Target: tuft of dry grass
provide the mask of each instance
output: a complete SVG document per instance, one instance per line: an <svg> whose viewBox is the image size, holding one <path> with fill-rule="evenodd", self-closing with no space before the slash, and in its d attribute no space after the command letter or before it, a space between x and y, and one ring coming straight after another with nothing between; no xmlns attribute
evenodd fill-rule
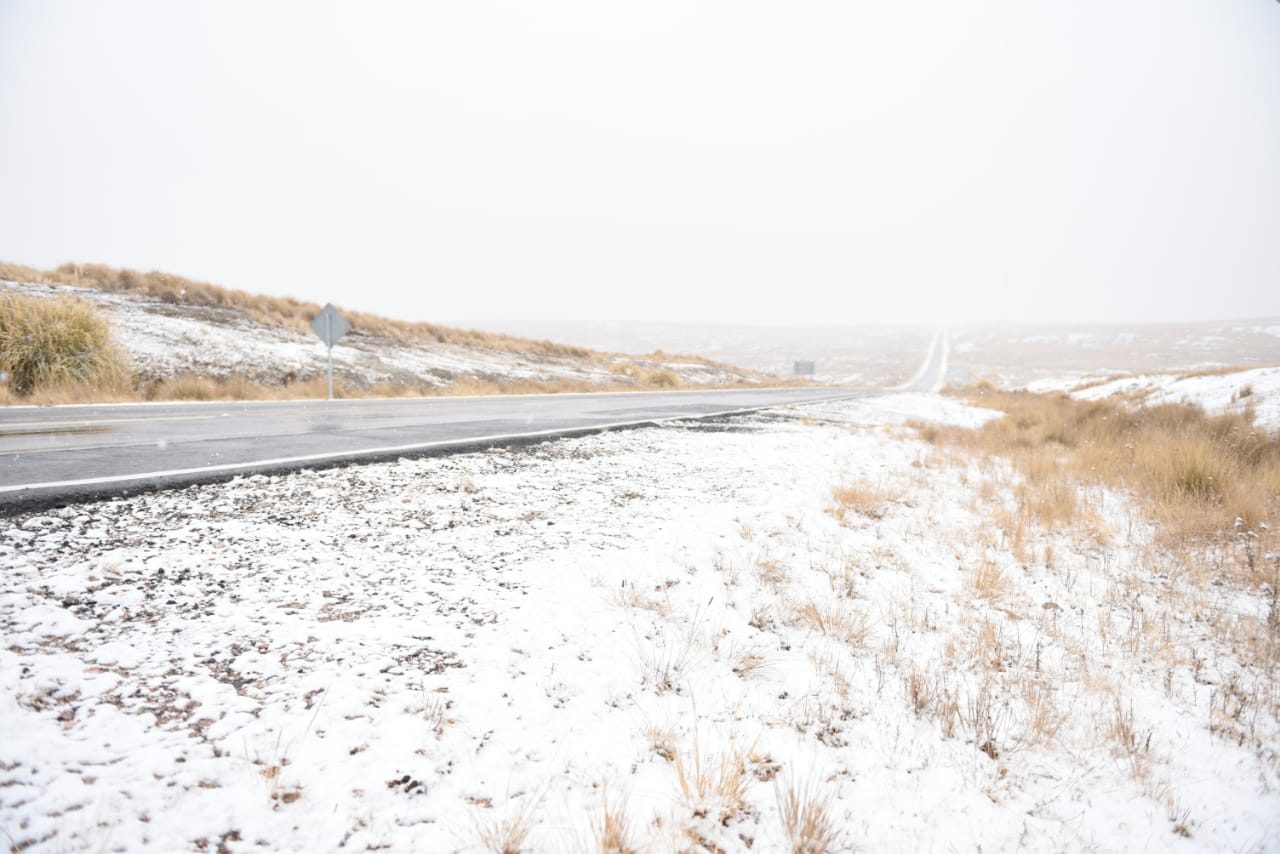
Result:
<svg viewBox="0 0 1280 854"><path fill-rule="evenodd" d="M1133 778L1139 781L1144 780L1149 773L1152 731L1142 733L1137 728L1132 702L1126 705L1118 694L1113 696L1112 706L1107 735L1114 744L1116 755L1124 762Z"/></svg>
<svg viewBox="0 0 1280 854"><path fill-rule="evenodd" d="M868 634L869 628L866 616L859 612L847 609L839 602L822 603L811 599L797 607L794 612L797 619L823 635L855 645L863 644Z"/></svg>
<svg viewBox="0 0 1280 854"><path fill-rule="evenodd" d="M831 793L819 793L815 784L797 784L793 783L785 788L778 786L776 793L782 823L792 854L826 854L837 849L839 838L834 819L831 814Z"/></svg>
<svg viewBox="0 0 1280 854"><path fill-rule="evenodd" d="M1008 578L995 562L990 560L983 560L974 569L969 577L970 585L974 592L979 598L987 600L995 600L1005 593L1010 583Z"/></svg>
<svg viewBox="0 0 1280 854"><path fill-rule="evenodd" d="M921 672L913 666L904 679L904 692L912 709L920 719L933 720L939 724L943 736L949 738L953 735L960 713L959 693L947 678L938 674Z"/></svg>
<svg viewBox="0 0 1280 854"><path fill-rule="evenodd" d="M664 727L650 726L645 730L644 735L651 750L657 755L669 762L674 762L678 749L678 740L674 727Z"/></svg>
<svg viewBox="0 0 1280 854"><path fill-rule="evenodd" d="M132 385L132 372L124 354L111 343L108 324L88 303L64 297L49 299L0 292L0 371L10 399L35 396L75 398L86 389L97 389L108 396L128 394Z"/></svg>
<svg viewBox="0 0 1280 854"><path fill-rule="evenodd" d="M674 762L679 789L686 804L696 817L705 817L715 810L717 819L722 823L747 809L747 795L755 779L749 771L744 757L736 753L727 753L716 760L703 756L698 738L695 732L691 762L682 751L676 753Z"/></svg>
<svg viewBox="0 0 1280 854"><path fill-rule="evenodd" d="M602 790L602 806L600 816L592 822L592 830L597 850L602 854L634 854L639 850L634 843L631 819L627 810L625 798L618 801L610 801L607 787Z"/></svg>
<svg viewBox="0 0 1280 854"><path fill-rule="evenodd" d="M883 518L888 504L894 497L888 490L865 481L849 481L838 486L832 490L832 502L827 511L842 524L846 524L851 516L858 515L874 520Z"/></svg>
<svg viewBox="0 0 1280 854"><path fill-rule="evenodd" d="M541 797L526 797L516 814L498 818L485 818L480 814L473 815L473 826L477 839L482 847L493 854L520 854L527 849L528 837L533 828L536 814L541 805Z"/></svg>

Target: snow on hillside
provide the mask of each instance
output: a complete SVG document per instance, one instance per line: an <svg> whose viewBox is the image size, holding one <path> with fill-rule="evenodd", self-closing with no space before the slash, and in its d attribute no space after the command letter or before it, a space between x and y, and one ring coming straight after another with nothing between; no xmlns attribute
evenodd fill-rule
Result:
<svg viewBox="0 0 1280 854"><path fill-rule="evenodd" d="M960 385L987 379L1007 388L1067 377L1099 377L1129 374L1184 373L1239 365L1246 368L1280 365L1280 327L1274 318L1247 320L1091 326L1045 326L1001 325L963 327L953 330L950 380Z"/></svg>
<svg viewBox="0 0 1280 854"><path fill-rule="evenodd" d="M1125 496L1090 488L1090 534L1040 530L1015 549L997 524L1020 482L1007 466L936 452L902 425L909 418L975 425L994 415L933 395L894 395L544 443L533 447L232 481L0 521L0 829L17 851L368 851L598 850L607 814L627 851L1280 851L1280 742L1274 665L1259 665L1246 642L1266 643L1268 604L1264 591L1165 571L1146 522ZM827 832L824 845L797 849L796 804ZM835 496L837 487L856 494L847 508Z"/></svg>
<svg viewBox="0 0 1280 854"><path fill-rule="evenodd" d="M1064 390L1077 399L1094 401L1116 396L1145 405L1186 402L1198 405L1212 414L1253 410L1256 423L1272 430L1280 430L1280 366L1221 373L1193 374L1151 374L1120 377L1103 381L1077 378L1041 381L1029 384L1028 390L1041 392Z"/></svg>
<svg viewBox="0 0 1280 854"><path fill-rule="evenodd" d="M39 285L0 281L0 287L43 298L66 294L94 304L108 319L116 342L130 353L136 370L144 379L163 379L190 373L222 377L237 373L267 385L322 376L327 371L326 350L316 336L257 322L233 309L176 304L83 287ZM570 381L603 385L619 381L611 361L546 356L430 342L406 343L355 332L346 335L333 350L335 378L361 388L381 383L403 383L416 386L446 386L459 379L524 380L547 383ZM616 360L651 370L669 370L687 385L728 383L747 378L742 374L704 364L648 358Z"/></svg>

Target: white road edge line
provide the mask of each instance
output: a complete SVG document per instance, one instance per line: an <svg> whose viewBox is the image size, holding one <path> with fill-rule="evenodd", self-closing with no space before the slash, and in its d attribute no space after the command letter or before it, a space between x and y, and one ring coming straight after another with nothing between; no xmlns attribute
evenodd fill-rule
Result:
<svg viewBox="0 0 1280 854"><path fill-rule="evenodd" d="M459 438L421 443L242 462L180 469L74 480L0 486L0 494L42 489L117 484L178 476L212 474L266 466L283 466L354 457L413 452L459 444L484 443L553 436L579 430L602 431L684 420L713 418L746 413L774 407L817 403L840 399L845 396L833 397L795 403L781 403L758 407L728 410L703 414L677 416L542 430L533 432Z"/></svg>

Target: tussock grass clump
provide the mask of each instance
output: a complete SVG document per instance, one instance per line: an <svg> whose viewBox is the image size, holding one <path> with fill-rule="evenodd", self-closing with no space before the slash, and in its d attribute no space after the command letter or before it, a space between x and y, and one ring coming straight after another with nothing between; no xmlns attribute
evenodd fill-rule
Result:
<svg viewBox="0 0 1280 854"><path fill-rule="evenodd" d="M858 515L874 520L882 519L889 503L894 497L889 491L866 481L852 481L841 484L832 490L832 502L827 512L843 524L847 523L851 516Z"/></svg>
<svg viewBox="0 0 1280 854"><path fill-rule="evenodd" d="M795 608L795 617L801 623L825 636L841 640L854 645L861 645L868 635L869 627L865 615L848 609L838 602L824 602L811 600Z"/></svg>
<svg viewBox="0 0 1280 854"><path fill-rule="evenodd" d="M126 394L132 385L132 373L123 353L111 344L108 324L91 306L84 302L64 297L48 299L0 292L0 369L7 378L10 394L25 397L37 392L56 395L60 392L71 394L79 387L108 395Z"/></svg>
<svg viewBox="0 0 1280 854"><path fill-rule="evenodd" d="M1136 409L1114 401L1077 401L1064 394L1042 395L985 388L967 393L975 402L1004 411L1006 415L975 430L934 427L926 438L938 444L955 444L987 456L1003 456L1024 475L1025 485L1017 491L1020 505L1047 528L1058 527L1076 517L1073 483L1101 484L1128 490L1149 507L1163 542L1185 544L1235 536L1240 528L1251 532L1280 521L1280 437L1255 426L1250 411L1212 416L1191 404L1164 404Z"/></svg>
<svg viewBox="0 0 1280 854"><path fill-rule="evenodd" d="M528 850L527 846L528 838L534 828L537 814L542 804L542 796L529 796L524 799L519 807L505 816L495 817L487 817L476 813L472 818L474 831L479 845L492 854L516 854Z"/></svg>
<svg viewBox="0 0 1280 854"><path fill-rule="evenodd" d="M611 802L607 789L603 790L603 803L601 812L598 818L592 822L592 830L597 850L603 854L634 854L639 850L633 839L634 835L625 797Z"/></svg>
<svg viewBox="0 0 1280 854"><path fill-rule="evenodd" d="M695 736L692 758L688 758L682 753L677 752L674 762L679 790L686 804L696 817L705 817L715 811L717 821L724 822L729 818L746 810L748 791L755 780L748 771L744 757L736 753L727 753L715 760L703 756L699 743Z"/></svg>
<svg viewBox="0 0 1280 854"><path fill-rule="evenodd" d="M636 386L664 389L671 389L680 388L683 384L678 375L667 369L650 369L632 362L616 362L608 368L612 374L632 380ZM704 362L700 359L689 359L693 361Z"/></svg>
<svg viewBox="0 0 1280 854"><path fill-rule="evenodd" d="M823 854L836 850L839 843L839 836L831 810L832 793L819 791L818 785L793 784L784 788L779 786L776 794L783 827L789 843L789 850L795 854Z"/></svg>

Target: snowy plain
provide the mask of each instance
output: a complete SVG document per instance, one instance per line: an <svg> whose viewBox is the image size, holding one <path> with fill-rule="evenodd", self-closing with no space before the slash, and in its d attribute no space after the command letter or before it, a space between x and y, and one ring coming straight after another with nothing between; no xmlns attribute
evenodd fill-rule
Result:
<svg viewBox="0 0 1280 854"><path fill-rule="evenodd" d="M1280 851L1280 745L1275 672L1259 668L1234 644L1268 619L1263 594L1166 574L1146 520L1125 495L1094 491L1092 531L1039 531L1020 557L994 520L1018 478L1000 462L950 458L918 438L909 420L976 426L996 414L940 395L900 394L543 443L532 447L233 481L0 520L0 830L12 846L34 851L488 851L505 832L526 831L523 851L596 851L605 813L627 815L627 846L638 851L791 851L783 808L788 790L807 791L832 823L832 850ZM832 500L846 486L875 499L849 513Z"/></svg>
<svg viewBox="0 0 1280 854"><path fill-rule="evenodd" d="M1280 325L1274 317L1236 320L1154 324L1046 326L995 325L958 328L952 333L952 368L948 378L953 385L965 385L985 378L1005 387L1019 387L1063 377L1091 378L1129 374L1187 373L1238 366L1244 369L1280 365Z"/></svg>

